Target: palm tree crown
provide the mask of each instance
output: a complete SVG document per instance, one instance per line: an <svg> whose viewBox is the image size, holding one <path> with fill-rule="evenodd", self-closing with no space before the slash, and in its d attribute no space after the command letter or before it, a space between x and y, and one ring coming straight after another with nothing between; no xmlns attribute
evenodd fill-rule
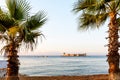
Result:
<svg viewBox="0 0 120 80"><path fill-rule="evenodd" d="M118 0L78 0L77 4L76 2L73 10L73 11L77 13L80 12L81 12L82 15L79 17L79 21L80 25L79 24L79 29L86 29L84 30L91 28L96 28L101 27L99 26L105 23L105 22L109 17L110 13L114 12L118 17L117 18L117 22L120 21L119 15L120 5L120 1Z"/></svg>
<svg viewBox="0 0 120 80"><path fill-rule="evenodd" d="M20 43L23 42L27 44L27 45L30 44L32 48L33 43L35 43L35 40L33 39L37 39L35 38L41 35L43 35L42 33L37 30L45 23L47 19L46 20L46 16L42 10L40 13L40 11L35 14L31 16L30 15L30 10L31 8L29 3L25 0L6 0L7 8L8 8L8 12L3 11L0 7L0 32L2 33L1 36L2 38L3 36L3 39L9 40L8 38L14 39L19 41Z"/></svg>

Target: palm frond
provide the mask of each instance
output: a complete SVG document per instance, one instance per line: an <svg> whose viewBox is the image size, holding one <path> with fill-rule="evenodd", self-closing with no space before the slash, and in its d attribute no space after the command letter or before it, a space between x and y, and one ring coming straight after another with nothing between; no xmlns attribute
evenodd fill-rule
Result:
<svg viewBox="0 0 120 80"><path fill-rule="evenodd" d="M120 9L120 0L116 0L116 10L119 11Z"/></svg>
<svg viewBox="0 0 120 80"><path fill-rule="evenodd" d="M96 16L89 14L84 14L86 13L82 14L83 15L79 18L79 22L80 24L78 28L79 30L83 29L81 30L88 30L90 28L97 28L95 27L96 23ZM91 25L93 26L90 26Z"/></svg>
<svg viewBox="0 0 120 80"><path fill-rule="evenodd" d="M44 23L45 25L46 20L47 20L46 16L44 12L39 12L29 18L25 24L25 26L31 30L34 30L40 28Z"/></svg>
<svg viewBox="0 0 120 80"><path fill-rule="evenodd" d="M29 13L30 7L29 3L25 0L6 0L6 3L10 13L11 17L12 17L17 20L26 19L28 17Z"/></svg>
<svg viewBox="0 0 120 80"><path fill-rule="evenodd" d="M87 12L91 12L92 14L95 13L96 14L97 13L101 13L106 12L106 2L103 0L98 0L100 1L94 0L96 1L87 8L86 9Z"/></svg>
<svg viewBox="0 0 120 80"><path fill-rule="evenodd" d="M9 54L10 47L11 45L15 47L16 49L19 48L19 44L15 42L16 43L9 43L7 44L3 47L2 48L0 51L2 53L6 56Z"/></svg>
<svg viewBox="0 0 120 80"><path fill-rule="evenodd" d="M1 23L0 25L0 32L3 33L7 30L6 29Z"/></svg>
<svg viewBox="0 0 120 80"><path fill-rule="evenodd" d="M0 14L0 24L1 24L7 29L11 27L13 25L14 25L15 22L14 19L9 17L10 16L5 13L1 13L3 14Z"/></svg>
<svg viewBox="0 0 120 80"><path fill-rule="evenodd" d="M45 23L47 19L45 13L43 12L39 12L34 15L30 17L29 13L30 7L29 3L25 0L6 0L6 2L8 10L9 11L5 12L0 8L0 34L1 32L0 38L2 42L3 40L6 44L3 48L4 52L7 53L10 51L8 50L10 45L14 47L17 51L19 47L22 43L28 48L31 48L32 51L33 49L37 44L37 40L40 35L40 37L44 36L43 37L45 36L40 32L37 32L38 28L39 28ZM4 33L1 33L2 32Z"/></svg>
<svg viewBox="0 0 120 80"><path fill-rule="evenodd" d="M83 13L79 19L79 22L80 24L78 28L79 30L83 29L81 30L85 30L92 29L99 28L100 26L101 25L105 22L108 16L108 15L106 12L104 15L104 13L93 15L88 13L84 13L84 15Z"/></svg>
<svg viewBox="0 0 120 80"><path fill-rule="evenodd" d="M79 1L75 3L74 6L73 11L76 12L76 13L82 11L80 10L84 10L90 12L95 13L95 14L99 12L107 12L106 9L107 8L108 9L112 9L110 8L114 6L111 6L115 4L112 4L116 2L116 0L77 0Z"/></svg>
<svg viewBox="0 0 120 80"><path fill-rule="evenodd" d="M37 32L31 32L26 34L23 42L26 46L26 48L30 48L32 51L33 49L37 44L38 41L37 40L39 36L45 36L41 33Z"/></svg>
<svg viewBox="0 0 120 80"><path fill-rule="evenodd" d="M116 1L112 1L110 4L111 9L112 11L116 11L116 4L117 6Z"/></svg>
<svg viewBox="0 0 120 80"><path fill-rule="evenodd" d="M7 52L8 54L9 49L9 45L4 45L6 46L2 47L1 51L0 49L1 54L8 55Z"/></svg>
<svg viewBox="0 0 120 80"><path fill-rule="evenodd" d="M79 1L75 3L74 6L73 11L78 12L82 10L86 9L90 7L94 4L95 4L96 0L77 0Z"/></svg>
<svg viewBox="0 0 120 80"><path fill-rule="evenodd" d="M0 6L0 14L3 14L4 13L2 9L1 8Z"/></svg>
<svg viewBox="0 0 120 80"><path fill-rule="evenodd" d="M101 14L97 14L96 17L97 19L96 24L99 26L103 24L104 24L108 17L109 13L99 13Z"/></svg>
<svg viewBox="0 0 120 80"><path fill-rule="evenodd" d="M116 20L120 30L120 17L118 18L116 19L118 20Z"/></svg>
<svg viewBox="0 0 120 80"><path fill-rule="evenodd" d="M109 11L111 12L112 11L116 11L120 10L120 6L119 8L120 4L120 0L105 0L105 3L107 7L105 8L109 7Z"/></svg>
<svg viewBox="0 0 120 80"><path fill-rule="evenodd" d="M7 35L3 34L1 34L0 37L1 42L3 42L8 43L9 39L9 37Z"/></svg>
<svg viewBox="0 0 120 80"><path fill-rule="evenodd" d="M9 37L6 35L2 35L4 41L5 40L7 43L9 41Z"/></svg>
<svg viewBox="0 0 120 80"><path fill-rule="evenodd" d="M95 7L94 5L95 10L103 12L107 11L106 10L105 1L103 0L99 0L101 1L97 1Z"/></svg>

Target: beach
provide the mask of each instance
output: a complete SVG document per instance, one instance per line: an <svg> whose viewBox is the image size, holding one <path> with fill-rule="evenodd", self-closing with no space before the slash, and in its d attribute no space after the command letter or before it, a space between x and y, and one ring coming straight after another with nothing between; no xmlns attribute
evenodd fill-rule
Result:
<svg viewBox="0 0 120 80"><path fill-rule="evenodd" d="M108 75L106 74L99 74L95 75L90 75L76 76L20 76L20 80L108 80ZM5 78L0 78L0 80L5 80Z"/></svg>

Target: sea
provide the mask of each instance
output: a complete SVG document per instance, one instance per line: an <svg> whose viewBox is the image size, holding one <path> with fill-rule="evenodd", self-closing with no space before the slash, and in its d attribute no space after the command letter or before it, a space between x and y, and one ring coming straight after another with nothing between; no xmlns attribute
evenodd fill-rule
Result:
<svg viewBox="0 0 120 80"><path fill-rule="evenodd" d="M20 63L20 68L19 72L22 74L23 74L31 76L62 76L69 75L69 76L73 75L77 76L81 75L85 75L102 74L107 74L108 72L108 68L107 57L105 56L88 56L72 57L55 56L21 56L19 57ZM7 59L3 59L1 56L0 58L0 68L6 67L7 62L5 60Z"/></svg>

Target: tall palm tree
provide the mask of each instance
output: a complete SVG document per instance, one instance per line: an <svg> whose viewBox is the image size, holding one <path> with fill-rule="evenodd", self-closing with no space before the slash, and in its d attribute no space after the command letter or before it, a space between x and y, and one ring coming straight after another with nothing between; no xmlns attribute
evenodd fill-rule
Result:
<svg viewBox="0 0 120 80"><path fill-rule="evenodd" d="M43 35L39 30L44 23L45 23L47 19L45 14L42 11L35 14L31 16L30 15L30 10L31 8L29 3L25 0L6 0L7 10L9 11L3 11L0 7L0 38L4 43L5 41L5 46L0 50L6 54L8 59L7 62L8 62L7 67L7 73L6 80L19 80L19 75L18 77L19 71L19 65L20 65L18 57L19 57L17 53L18 53L18 48L19 50L22 45L25 45L26 48L29 48L33 50L34 46L36 46L37 42L37 38L40 36L44 36Z"/></svg>
<svg viewBox="0 0 120 80"><path fill-rule="evenodd" d="M120 25L120 13L119 15L120 7L120 0L78 0L75 4L74 8L73 9L74 12L79 13L80 11L81 16L79 16L79 29L85 30L98 28L103 24L107 21L105 20L109 20L108 28L109 28L108 32L109 36L106 38L109 40L108 49L108 59L107 59L109 66L108 73L109 71L109 80L120 80L120 76L119 61L119 56L118 49L119 51L118 47L119 49L118 41L119 35L118 37L118 32Z"/></svg>

